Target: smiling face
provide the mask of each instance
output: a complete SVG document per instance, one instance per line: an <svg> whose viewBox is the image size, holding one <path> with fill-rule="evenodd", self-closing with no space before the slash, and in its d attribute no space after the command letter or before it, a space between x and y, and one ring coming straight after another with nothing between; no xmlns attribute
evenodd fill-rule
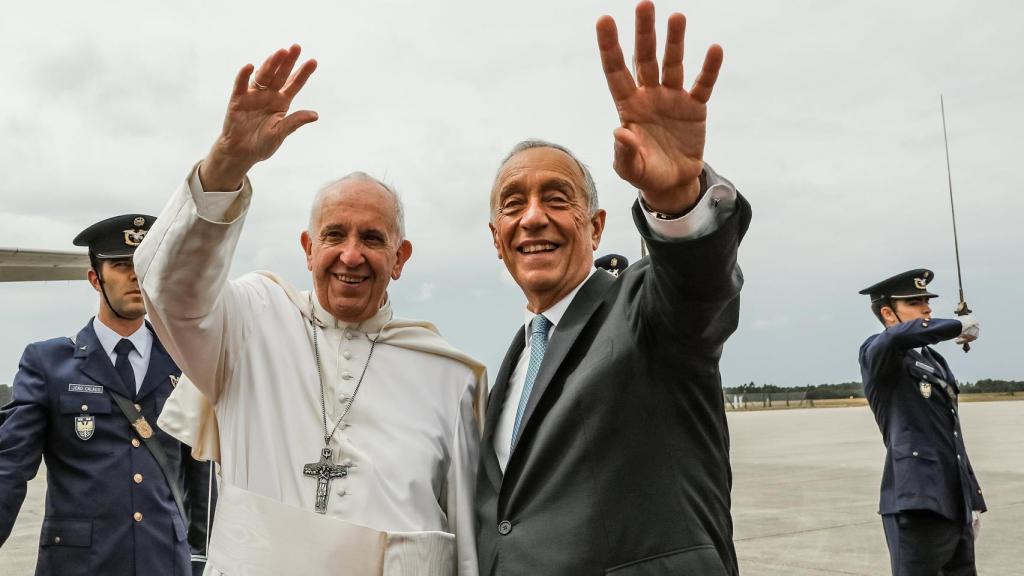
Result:
<svg viewBox="0 0 1024 576"><path fill-rule="evenodd" d="M106 259L98 260L102 277L102 288L106 295L106 299L100 297L100 319L109 326L116 324L118 317L131 321L139 320L145 316L146 311L131 257L119 259ZM100 291L100 276L91 268L88 273L88 278L95 290Z"/></svg>
<svg viewBox="0 0 1024 576"><path fill-rule="evenodd" d="M526 296L530 310L539 313L556 303L584 280L592 267L594 250L598 248L605 221L605 212L601 209L590 215L584 175L575 161L567 154L554 148L538 147L524 150L512 156L501 168L491 196L492 221L490 228L497 253Z"/></svg>
<svg viewBox="0 0 1024 576"><path fill-rule="evenodd" d="M392 279L397 280L412 251L411 243L401 238L396 223L396 200L377 183L369 180L352 179L341 181L323 195L319 208L314 214L308 231L302 233L301 242L306 255L308 269L312 272L315 291L320 305L341 321L360 322L373 317L386 300L387 286Z"/></svg>

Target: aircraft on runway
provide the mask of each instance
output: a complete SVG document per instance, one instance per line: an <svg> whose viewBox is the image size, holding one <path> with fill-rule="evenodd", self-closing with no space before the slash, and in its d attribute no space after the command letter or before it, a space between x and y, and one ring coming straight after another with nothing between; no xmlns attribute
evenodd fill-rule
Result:
<svg viewBox="0 0 1024 576"><path fill-rule="evenodd" d="M48 281L71 280L86 280L90 265L88 255L85 251L68 251L36 250L17 248L0 248L0 282Z"/></svg>

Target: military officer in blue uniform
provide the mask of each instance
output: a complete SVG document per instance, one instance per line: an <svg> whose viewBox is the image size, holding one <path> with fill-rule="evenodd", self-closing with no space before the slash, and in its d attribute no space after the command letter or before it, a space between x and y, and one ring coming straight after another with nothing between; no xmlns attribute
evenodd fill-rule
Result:
<svg viewBox="0 0 1024 576"><path fill-rule="evenodd" d="M98 314L76 335L31 344L25 349L13 386L13 400L0 411L0 546L7 540L26 494L27 482L36 475L42 457L46 460L47 492L36 571L39 576L105 575L187 576L203 567L191 563L192 552L203 554L205 549L190 550L189 540L205 545L208 466L191 460L190 449L158 429L154 423L181 373L144 320L145 310L131 257L156 218L151 216L134 214L109 218L85 229L73 243L89 248L91 267L87 278L100 295ZM195 496L198 506L190 527L183 491Z"/></svg>
<svg viewBox="0 0 1024 576"><path fill-rule="evenodd" d="M901 273L860 291L871 298L871 309L886 329L868 338L860 348L859 360L866 394L887 450L881 485L880 509L894 576L975 575L974 542L978 528L977 515L986 510L984 499L966 450L958 412L958 387L947 361L929 346L953 338L959 345L978 338L979 324L970 313L955 319L932 318L929 300L938 297L926 288L934 276L930 270L918 269Z"/></svg>

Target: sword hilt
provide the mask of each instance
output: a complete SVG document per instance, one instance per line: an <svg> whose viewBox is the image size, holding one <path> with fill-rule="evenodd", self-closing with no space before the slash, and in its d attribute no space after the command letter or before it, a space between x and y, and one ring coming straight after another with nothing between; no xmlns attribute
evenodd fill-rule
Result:
<svg viewBox="0 0 1024 576"><path fill-rule="evenodd" d="M968 306L965 300L961 300L957 305L954 311L957 316L964 316L972 313L972 310ZM964 342L962 346L963 351L966 353L970 351L971 347L968 342Z"/></svg>

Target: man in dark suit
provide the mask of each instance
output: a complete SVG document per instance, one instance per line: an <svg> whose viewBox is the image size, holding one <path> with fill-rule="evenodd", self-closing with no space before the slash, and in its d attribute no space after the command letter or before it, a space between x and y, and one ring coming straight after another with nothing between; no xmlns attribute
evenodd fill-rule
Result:
<svg viewBox="0 0 1024 576"><path fill-rule="evenodd" d="M203 547L190 551L189 540L205 546L208 467L191 459L188 448L154 426L159 413L181 373L144 320L145 311L131 257L155 219L150 216L133 214L109 218L88 228L75 239L75 245L88 246L92 269L88 272L90 284L101 294L98 314L75 337L61 337L28 345L13 384L13 400L0 411L0 546L8 539L26 494L28 480L34 477L44 456L47 467L46 509L41 532L36 574L49 576L102 575L186 575L202 569L202 562L192 563L192 552L205 553ZM191 526L187 526L187 502L180 496L186 482L196 501Z"/></svg>
<svg viewBox="0 0 1024 576"><path fill-rule="evenodd" d="M960 345L978 338L978 323L970 313L955 319L932 319L929 300L937 296L926 289L934 274L929 270L916 268L889 278L859 292L871 297L872 310L886 329L868 338L861 347L859 357L865 392L887 449L879 504L894 576L975 575L974 542L978 530L977 514L986 510L983 496L967 454L959 419L957 382L945 359L928 345L955 338Z"/></svg>
<svg viewBox="0 0 1024 576"><path fill-rule="evenodd" d="M670 16L661 79L655 53L654 6L646 1L637 7L636 82L626 67L611 17L598 21L598 40L608 84L622 123L615 131L615 171L640 192L631 214L651 254L616 276L591 268L605 223L590 173L566 148L538 140L518 144L500 166L491 194L491 229L496 250L527 299L526 322L517 331L495 381L487 413L477 488L478 549L481 575L734 575L739 573L731 535L729 442L718 365L724 342L737 326L742 275L736 262L737 249L750 221L750 207L731 184L703 163L706 109L722 60L722 48L713 45L691 90L683 90L682 57L685 19L680 13Z"/></svg>

